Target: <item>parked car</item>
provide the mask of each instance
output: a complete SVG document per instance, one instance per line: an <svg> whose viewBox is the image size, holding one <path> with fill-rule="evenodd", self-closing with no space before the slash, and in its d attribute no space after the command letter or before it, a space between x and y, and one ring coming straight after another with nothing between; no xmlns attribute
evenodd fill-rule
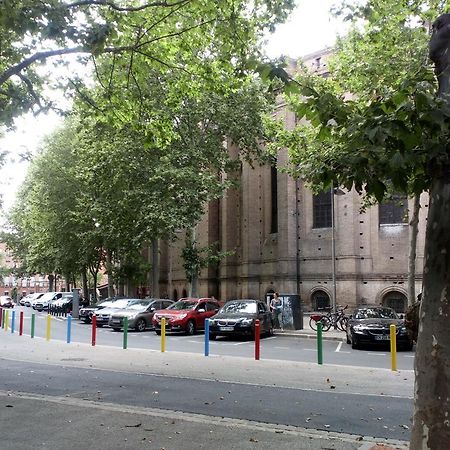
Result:
<svg viewBox="0 0 450 450"><path fill-rule="evenodd" d="M94 312L96 316L96 327L103 327L104 325L108 325L110 316L118 310L125 309L131 304L138 301L142 299L134 298L122 298L124 299L119 299L113 302L110 306L106 307Z"/></svg>
<svg viewBox="0 0 450 450"><path fill-rule="evenodd" d="M153 318L153 325L157 334L161 334L161 321L162 317L166 317L166 331L183 331L189 335L195 334L196 331L204 329L204 325L205 319L214 316L220 308L220 303L216 300L208 298L183 298L164 310L155 311Z"/></svg>
<svg viewBox="0 0 450 450"><path fill-rule="evenodd" d="M356 309L351 315L347 324L346 333L347 343L352 345L354 349L366 344L386 344L390 342L390 324L396 325L396 338L397 346L410 350L413 348L413 342L405 325L404 320L400 319L396 312L391 308L380 306L363 306Z"/></svg>
<svg viewBox="0 0 450 450"><path fill-rule="evenodd" d="M10 296L2 295L4 296L0 296L0 306L3 308L14 308L14 304L13 300Z"/></svg>
<svg viewBox="0 0 450 450"><path fill-rule="evenodd" d="M174 303L172 300L147 298L130 304L126 308L114 312L110 317L108 325L116 331L120 331L123 327L124 319L126 316L128 319L128 328L138 331L143 331L147 328L153 328L152 319L155 311L165 309Z"/></svg>
<svg viewBox="0 0 450 450"><path fill-rule="evenodd" d="M62 297L52 301L49 305L50 306L58 308L61 308L67 312L72 311L73 303L73 295L72 293L68 293L68 295L62 296Z"/></svg>
<svg viewBox="0 0 450 450"><path fill-rule="evenodd" d="M24 300L24 305L28 307L31 307L31 302L34 300L38 299L44 295L46 293L33 293L35 294L30 294L25 297Z"/></svg>
<svg viewBox="0 0 450 450"><path fill-rule="evenodd" d="M273 335L273 320L272 315L265 303L259 300L249 299L236 299L227 302L210 321L209 332L210 339L214 340L218 336L240 335L243 336L254 336L255 330L255 322L258 318L260 322L260 334Z"/></svg>
<svg viewBox="0 0 450 450"><path fill-rule="evenodd" d="M114 297L109 297L101 301L97 304L91 304L83 307L79 309L79 319L87 323L91 323L92 319L92 315L97 311L111 306L116 301L126 297L120 296L112 296Z"/></svg>
<svg viewBox="0 0 450 450"><path fill-rule="evenodd" d="M65 296L72 295L70 292L48 292L46 293L40 297L31 301L31 307L36 310L39 311L47 310L49 305L50 304L59 299Z"/></svg>

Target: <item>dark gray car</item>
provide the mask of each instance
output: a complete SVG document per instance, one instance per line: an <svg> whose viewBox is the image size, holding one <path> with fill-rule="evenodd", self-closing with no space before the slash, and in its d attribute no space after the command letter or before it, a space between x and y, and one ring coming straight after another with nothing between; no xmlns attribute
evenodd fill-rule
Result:
<svg viewBox="0 0 450 450"><path fill-rule="evenodd" d="M131 303L124 309L118 310L112 313L109 320L109 326L116 331L122 330L125 316L128 318L128 328L138 331L143 331L147 328L153 328L152 321L154 312L158 310L165 309L169 306L174 303L172 300L147 298Z"/></svg>
<svg viewBox="0 0 450 450"><path fill-rule="evenodd" d="M255 330L255 321L259 319L260 325L260 333L269 335L273 334L273 323L272 316L265 303L259 300L249 299L240 299L238 300L232 300L227 302L210 321L209 334L210 339L214 339L218 336L238 335L249 336L254 336Z"/></svg>

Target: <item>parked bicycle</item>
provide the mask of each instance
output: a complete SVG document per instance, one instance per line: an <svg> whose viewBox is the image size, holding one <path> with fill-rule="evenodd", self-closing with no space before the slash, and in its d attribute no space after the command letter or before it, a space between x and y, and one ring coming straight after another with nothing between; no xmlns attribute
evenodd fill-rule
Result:
<svg viewBox="0 0 450 450"><path fill-rule="evenodd" d="M311 315L309 323L310 327L315 331L317 330L317 325L319 322L322 323L322 331L328 331L332 327L339 330L344 331L346 330L347 323L349 319L345 314L345 310L348 308L348 304L343 308L341 307L336 310L336 313L331 312L331 311L326 314L315 314Z"/></svg>

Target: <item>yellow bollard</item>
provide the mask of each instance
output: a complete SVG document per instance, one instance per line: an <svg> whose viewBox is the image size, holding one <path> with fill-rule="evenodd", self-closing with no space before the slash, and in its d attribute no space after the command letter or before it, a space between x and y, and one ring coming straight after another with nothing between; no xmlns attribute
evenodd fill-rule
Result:
<svg viewBox="0 0 450 450"><path fill-rule="evenodd" d="M165 352L166 342L166 319L163 317L161 320L161 352Z"/></svg>
<svg viewBox="0 0 450 450"><path fill-rule="evenodd" d="M397 368L397 358L396 337L396 325L391 323L390 328L390 339L391 359L391 370L396 372Z"/></svg>
<svg viewBox="0 0 450 450"><path fill-rule="evenodd" d="M46 337L46 340L49 341L50 341L51 333L51 316L49 313L47 316Z"/></svg>
<svg viewBox="0 0 450 450"><path fill-rule="evenodd" d="M6 310L5 315L5 331L8 331L9 319L9 310Z"/></svg>

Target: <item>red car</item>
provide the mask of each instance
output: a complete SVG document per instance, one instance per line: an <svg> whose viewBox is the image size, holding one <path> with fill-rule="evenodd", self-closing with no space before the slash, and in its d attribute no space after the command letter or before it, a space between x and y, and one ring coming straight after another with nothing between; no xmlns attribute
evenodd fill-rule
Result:
<svg viewBox="0 0 450 450"><path fill-rule="evenodd" d="M204 329L205 319L214 316L221 306L217 300L209 298L183 298L178 301L167 308L167 309L155 311L152 322L156 333L161 335L161 319L166 317L166 331L184 331L187 335L192 335L198 330Z"/></svg>

